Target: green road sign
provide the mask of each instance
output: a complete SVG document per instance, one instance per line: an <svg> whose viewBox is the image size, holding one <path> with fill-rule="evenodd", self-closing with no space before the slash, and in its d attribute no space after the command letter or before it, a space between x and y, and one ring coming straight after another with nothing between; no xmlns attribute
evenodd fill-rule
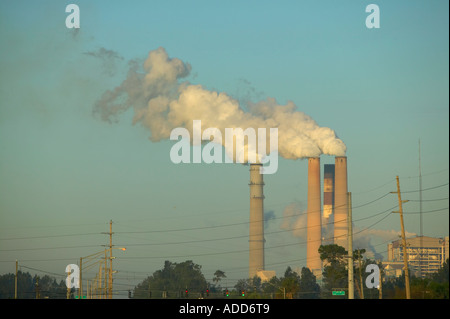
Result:
<svg viewBox="0 0 450 319"><path fill-rule="evenodd" d="M345 295L345 291L332 291L332 295Z"/></svg>

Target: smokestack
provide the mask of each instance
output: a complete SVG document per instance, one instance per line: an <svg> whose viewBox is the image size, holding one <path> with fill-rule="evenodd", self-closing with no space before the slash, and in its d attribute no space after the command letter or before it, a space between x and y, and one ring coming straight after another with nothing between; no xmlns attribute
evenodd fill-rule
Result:
<svg viewBox="0 0 450 319"><path fill-rule="evenodd" d="M322 264L318 250L321 244L321 199L320 174L320 157L313 157L308 159L308 191L307 198L308 202L307 207L307 266L315 276L320 276L322 269Z"/></svg>
<svg viewBox="0 0 450 319"><path fill-rule="evenodd" d="M333 214L334 206L334 188L335 168L335 164L324 164L324 188L323 211L323 216L326 220Z"/></svg>
<svg viewBox="0 0 450 319"><path fill-rule="evenodd" d="M324 237L322 240L322 244L333 244L334 242L333 238L334 234L333 229L333 222L332 224L334 209L334 198L335 168L335 164L324 164L323 195L323 220L322 236Z"/></svg>
<svg viewBox="0 0 450 319"><path fill-rule="evenodd" d="M347 176L347 156L335 156L335 200L334 229L334 243L347 249L348 249L348 242L347 238L348 226L347 222L348 212L347 191L348 193Z"/></svg>
<svg viewBox="0 0 450 319"><path fill-rule="evenodd" d="M257 273L259 271L264 270L264 214L263 199L264 201L263 188L264 184L263 179L263 175L259 172L263 165L259 163L257 164L250 164L250 218L249 241L249 278L253 278Z"/></svg>

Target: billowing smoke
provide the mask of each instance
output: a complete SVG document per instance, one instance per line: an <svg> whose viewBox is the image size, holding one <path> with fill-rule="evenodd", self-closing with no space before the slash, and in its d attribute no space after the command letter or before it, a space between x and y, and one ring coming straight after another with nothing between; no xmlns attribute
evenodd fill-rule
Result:
<svg viewBox="0 0 450 319"><path fill-rule="evenodd" d="M287 231L290 231L293 236L307 241L307 212L301 208L300 204L296 203L290 203L283 211L283 221L280 228ZM334 240L333 223L332 219L322 218L322 244L324 245L333 244Z"/></svg>
<svg viewBox="0 0 450 319"><path fill-rule="evenodd" d="M270 211L264 211L264 227L266 230L269 225L269 221L270 222L276 218L275 216L275 212L272 210L268 210Z"/></svg>
<svg viewBox="0 0 450 319"><path fill-rule="evenodd" d="M123 57L121 56L116 52L115 51L106 49L102 47L96 51L92 51L84 52L84 54L95 58L101 59L102 63L103 73L109 76L114 76L117 70L116 71L117 65L117 61L119 60L123 60Z"/></svg>
<svg viewBox="0 0 450 319"><path fill-rule="evenodd" d="M292 236L306 240L307 236L307 216L306 212L302 210L301 206L297 203L292 203L285 207L283 214L283 221L280 227L284 230L292 232Z"/></svg>
<svg viewBox="0 0 450 319"><path fill-rule="evenodd" d="M355 234L353 238L353 249L366 249L366 257L371 259L382 260L383 258L382 254L377 252L374 245L372 243L372 239L377 239L385 243L377 249L380 251L386 251L387 244L391 242L399 239L401 235L401 231L389 230L369 229L365 229L361 232L358 228L354 228ZM417 235L414 233L410 233L406 232L405 236L408 238Z"/></svg>
<svg viewBox="0 0 450 319"><path fill-rule="evenodd" d="M186 128L192 134L193 120L201 120L202 128L216 128L222 132L227 128L255 128L278 128L278 155L288 159L295 159L316 156L323 154L340 156L345 155L346 146L336 135L334 131L326 127L321 127L309 116L297 110L293 102L289 102L285 105L278 105L275 99L271 98L255 103L249 103L247 112L240 106L238 101L225 93L209 90L200 85L194 85L183 79L190 74L191 66L177 58L170 58L164 48L161 47L150 52L143 65L142 71L134 64L130 69L126 78L121 84L112 90L106 91L95 105L94 113L99 114L102 119L108 121L116 121L119 115L129 109L134 111L133 124L140 124L149 129L150 133L150 140L156 142L170 137L172 129L179 127Z"/></svg>

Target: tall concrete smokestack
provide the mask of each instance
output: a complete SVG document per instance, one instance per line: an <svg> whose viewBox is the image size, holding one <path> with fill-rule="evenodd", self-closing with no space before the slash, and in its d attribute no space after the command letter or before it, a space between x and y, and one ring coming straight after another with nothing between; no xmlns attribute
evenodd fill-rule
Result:
<svg viewBox="0 0 450 319"><path fill-rule="evenodd" d="M334 243L347 249L348 249L348 241L347 237L348 229L347 219L348 215L348 199L347 194L348 190L347 179L347 157L343 156L338 156L340 157L335 157L335 199L334 232Z"/></svg>
<svg viewBox="0 0 450 319"><path fill-rule="evenodd" d="M321 217L321 198L320 175L320 157L314 157L312 158L308 158L308 191L307 198L308 202L307 207L307 266L315 276L321 276L322 264L318 250L321 244L321 232L322 228Z"/></svg>
<svg viewBox="0 0 450 319"><path fill-rule="evenodd" d="M263 176L260 172L260 168L262 168L262 164L250 164L250 218L249 241L249 278L253 278L257 273L259 271L264 270L264 212L263 202L264 198L263 189L264 184L263 180Z"/></svg>

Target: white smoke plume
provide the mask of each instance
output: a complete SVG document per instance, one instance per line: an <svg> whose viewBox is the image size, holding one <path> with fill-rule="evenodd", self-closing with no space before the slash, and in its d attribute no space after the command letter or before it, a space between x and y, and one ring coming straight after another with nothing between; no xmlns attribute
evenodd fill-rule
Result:
<svg viewBox="0 0 450 319"><path fill-rule="evenodd" d="M283 211L283 220L280 228L284 230L290 231L294 237L301 238L305 240L307 239L307 215L305 211L302 212L301 206L297 203L292 203L285 207Z"/></svg>
<svg viewBox="0 0 450 319"><path fill-rule="evenodd" d="M169 138L173 128L184 127L192 134L193 120L201 120L202 129L211 127L216 128L223 132L225 128L255 128L278 128L278 155L288 159L294 159L318 156L322 154L341 156L345 155L346 146L336 135L334 131L326 127L321 127L309 116L297 110L293 102L289 102L285 105L278 105L273 97L256 103L249 103L247 112L240 106L238 101L226 93L209 90L200 85L194 85L183 79L190 74L191 66L177 58L170 58L163 47L150 51L141 71L134 65L130 69L126 79L118 86L112 90L106 91L94 107L94 113L99 114L102 119L108 121L116 121L119 114L130 109L134 110L133 124L140 124L149 129L150 133L150 140L155 142Z"/></svg>
<svg viewBox="0 0 450 319"><path fill-rule="evenodd" d="M393 241L397 240L401 238L401 231L389 230L369 229L365 229L361 231L357 228L354 228L355 235L353 239L353 249L366 249L365 257L373 259L384 259L381 253L377 252L377 250L382 252L386 251L388 244ZM383 246L377 245L378 249L376 249L372 243L373 239L384 242ZM413 233L406 232L404 237L409 238L417 235Z"/></svg>

